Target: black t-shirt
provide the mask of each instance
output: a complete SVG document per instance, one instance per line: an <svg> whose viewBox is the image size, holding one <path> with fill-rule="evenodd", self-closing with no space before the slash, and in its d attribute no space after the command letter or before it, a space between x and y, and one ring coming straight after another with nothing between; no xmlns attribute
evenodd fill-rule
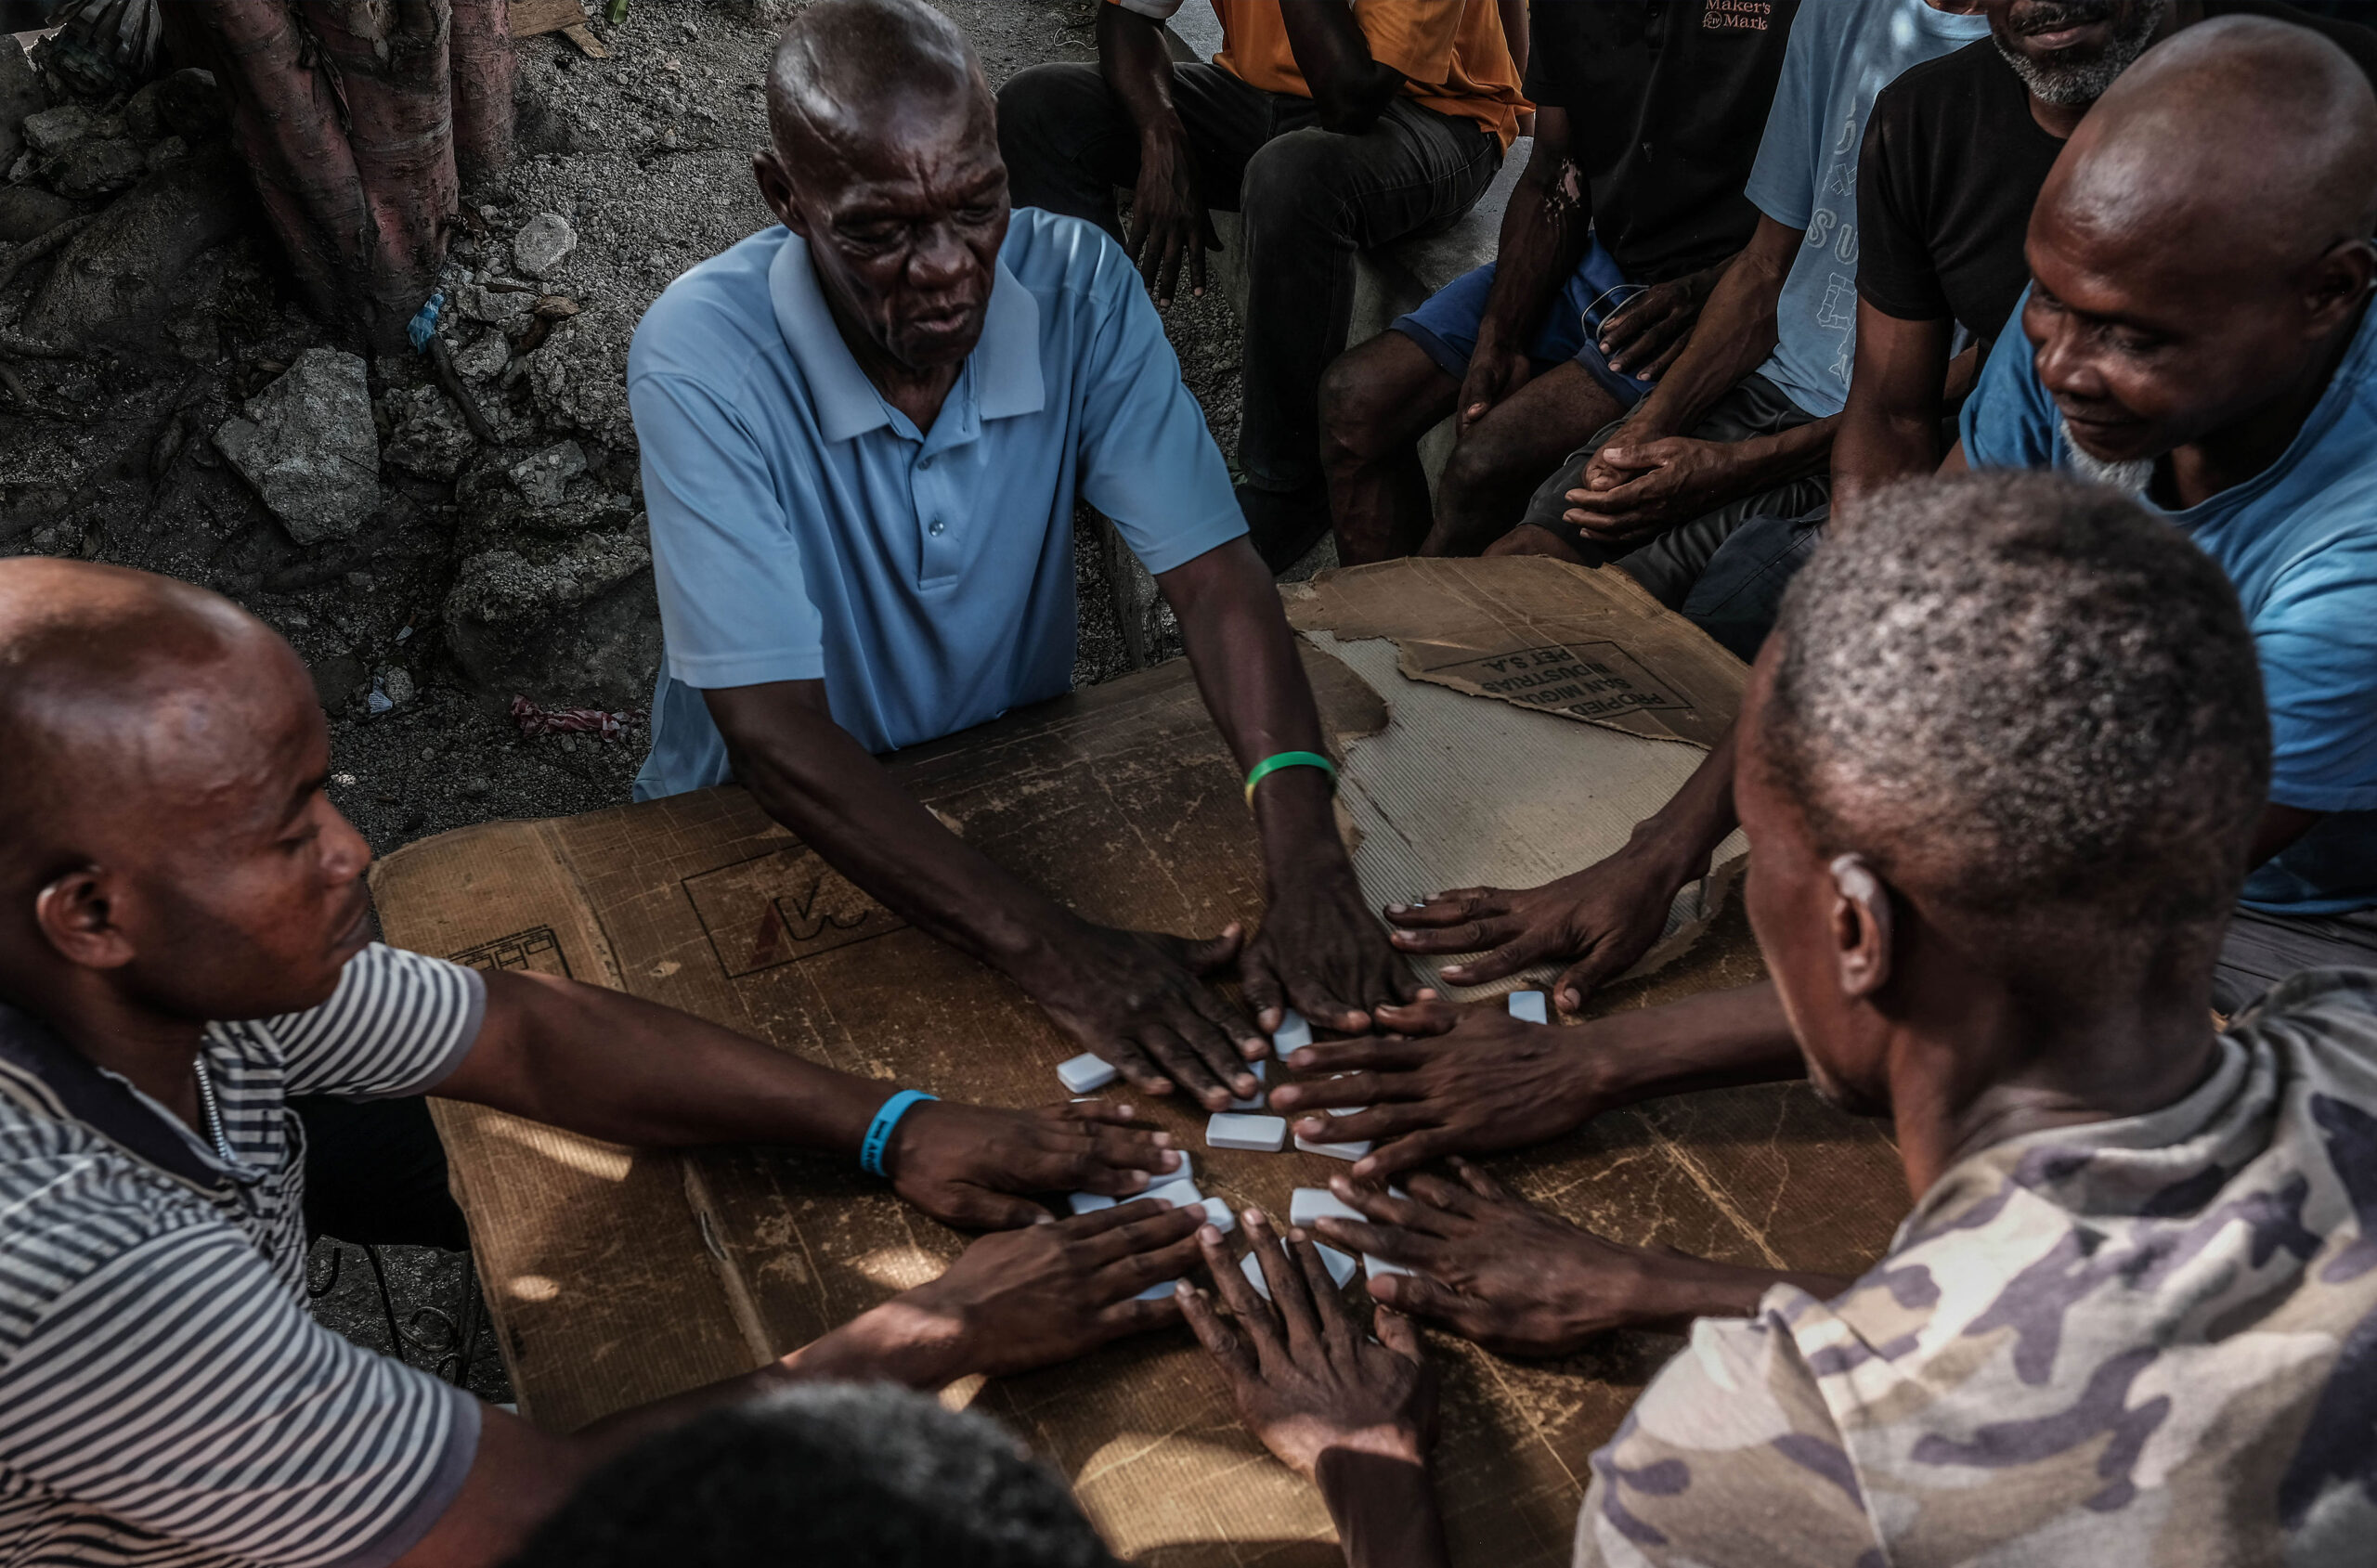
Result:
<svg viewBox="0 0 2377 1568"><path fill-rule="evenodd" d="M1906 321L1951 318L1985 343L1999 335L2031 278L2023 249L2031 210L2064 142L2043 130L2033 116L2027 89L1990 40L1984 39L1908 71L1882 90L1870 115L1858 172L1859 294L1879 312ZM2377 81L2377 31L2315 16L2272 0L2208 0L2205 15L2255 14L2298 22L2332 38Z"/></svg>
<svg viewBox="0 0 2377 1568"><path fill-rule="evenodd" d="M1796 0L1532 0L1526 95L1539 105L1562 109L1571 120L1572 156L1591 179L1597 233L1630 279L1655 283L1696 270L1739 251L1755 227L1758 213L1743 194L1778 80Z"/></svg>

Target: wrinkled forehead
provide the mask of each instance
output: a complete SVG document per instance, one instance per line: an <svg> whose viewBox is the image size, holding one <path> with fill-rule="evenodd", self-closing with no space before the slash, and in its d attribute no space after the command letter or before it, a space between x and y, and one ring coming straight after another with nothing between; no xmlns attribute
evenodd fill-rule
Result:
<svg viewBox="0 0 2377 1568"><path fill-rule="evenodd" d="M775 149L792 179L812 195L824 197L852 188L930 189L976 182L1002 171L994 103L978 74L963 80L914 83L857 104L819 90L779 95L770 120Z"/></svg>

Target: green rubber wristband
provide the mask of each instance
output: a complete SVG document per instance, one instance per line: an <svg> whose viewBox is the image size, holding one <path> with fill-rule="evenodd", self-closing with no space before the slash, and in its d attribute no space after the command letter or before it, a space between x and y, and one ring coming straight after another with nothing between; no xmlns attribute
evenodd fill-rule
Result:
<svg viewBox="0 0 2377 1568"><path fill-rule="evenodd" d="M1332 794L1336 786L1337 768L1327 757L1308 751L1292 751L1275 755L1256 764L1248 773L1244 792L1247 805L1251 810L1256 786L1274 772L1289 768L1303 767L1318 768L1328 775Z"/></svg>

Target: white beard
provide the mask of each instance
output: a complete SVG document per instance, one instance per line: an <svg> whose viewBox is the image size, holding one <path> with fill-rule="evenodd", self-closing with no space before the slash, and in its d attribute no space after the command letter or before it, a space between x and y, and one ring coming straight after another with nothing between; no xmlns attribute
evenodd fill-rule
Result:
<svg viewBox="0 0 2377 1568"><path fill-rule="evenodd" d="M2068 469L2080 478L2134 497L2144 493L2153 479L2155 463L2152 458L2112 462L2089 454L2073 439L2067 421L2059 417L2058 424L2059 439Z"/></svg>

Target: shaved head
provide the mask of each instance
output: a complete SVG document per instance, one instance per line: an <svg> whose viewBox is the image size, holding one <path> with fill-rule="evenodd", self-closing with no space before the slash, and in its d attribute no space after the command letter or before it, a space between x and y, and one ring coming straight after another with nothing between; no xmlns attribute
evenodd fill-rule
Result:
<svg viewBox="0 0 2377 1568"><path fill-rule="evenodd" d="M2042 192L2038 206L2074 236L2124 251L2162 251L2168 263L2244 279L2304 266L2339 241L2377 231L2377 101L2368 79L2340 47L2309 29L2264 18L2232 17L2204 21L2153 47L2102 95L2069 143Z"/></svg>
<svg viewBox="0 0 2377 1568"><path fill-rule="evenodd" d="M70 971L127 988L116 1002L176 1017L244 1017L293 1010L326 999L364 924L361 874L370 854L322 794L329 758L327 728L303 662L279 635L222 596L161 577L84 563L30 557L0 561L0 731L9 741L0 763L0 807L11 827L0 839L0 996L27 1005L56 994Z"/></svg>
<svg viewBox="0 0 2377 1568"><path fill-rule="evenodd" d="M970 44L952 21L921 0L821 0L796 18L780 38L767 84L772 132L780 152L793 156L811 139L838 148L871 141L920 108L942 115L956 110L991 119L993 99Z"/></svg>
<svg viewBox="0 0 2377 1568"><path fill-rule="evenodd" d="M2025 247L2034 283L2017 319L2033 349L2033 369L2059 412L2061 444L2075 467L2124 492L2149 489L2164 507L2185 506L2274 457L2322 391L2360 324L2377 266L2377 95L2342 49L2309 29L2266 19L2236 16L2196 24L2149 49L2092 107L2059 156L2032 213Z"/></svg>

